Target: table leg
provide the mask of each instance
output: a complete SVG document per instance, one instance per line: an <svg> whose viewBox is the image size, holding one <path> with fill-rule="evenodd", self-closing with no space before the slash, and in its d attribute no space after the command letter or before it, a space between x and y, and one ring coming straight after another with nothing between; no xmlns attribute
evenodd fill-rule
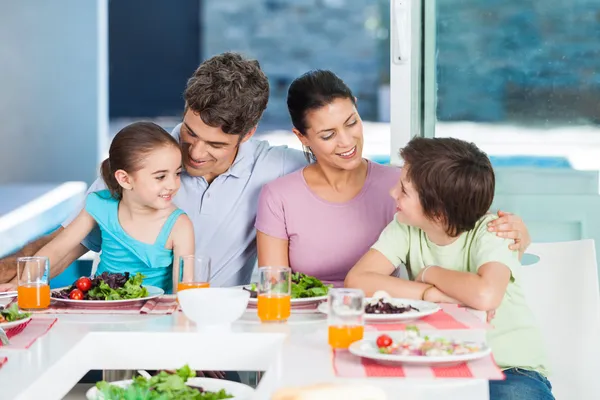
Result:
<svg viewBox="0 0 600 400"><path fill-rule="evenodd" d="M103 370L102 373L104 381L110 382L133 379L135 375L136 371L130 370Z"/></svg>

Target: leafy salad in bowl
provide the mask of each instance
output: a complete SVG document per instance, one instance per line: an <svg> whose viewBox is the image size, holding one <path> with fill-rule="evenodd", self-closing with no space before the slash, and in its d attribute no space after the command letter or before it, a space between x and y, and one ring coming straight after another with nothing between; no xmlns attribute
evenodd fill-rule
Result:
<svg viewBox="0 0 600 400"><path fill-rule="evenodd" d="M123 381L111 383L104 381L98 382L95 388L90 389L87 394L88 399L99 400L171 400L175 399L190 400L218 400L235 398L223 388L217 391L204 389L203 387L192 384L196 373L186 365L182 368L177 370L174 374L162 371L149 379L139 376L130 381Z"/></svg>
<svg viewBox="0 0 600 400"><path fill-rule="evenodd" d="M135 299L147 297L149 293L147 288L141 285L145 276L140 273L130 276L129 272L121 273L112 273L105 272L93 278L85 277L81 277L73 284L66 288L52 292L52 297L58 299L83 300L122 300Z"/></svg>
<svg viewBox="0 0 600 400"><path fill-rule="evenodd" d="M291 280L292 284L291 289L291 299L303 299L327 296L328 292L332 285L327 285L317 278L302 273L296 272L291 275ZM251 294L251 298L257 298L257 287L256 283L252 283L249 288L244 286L244 290L248 290Z"/></svg>

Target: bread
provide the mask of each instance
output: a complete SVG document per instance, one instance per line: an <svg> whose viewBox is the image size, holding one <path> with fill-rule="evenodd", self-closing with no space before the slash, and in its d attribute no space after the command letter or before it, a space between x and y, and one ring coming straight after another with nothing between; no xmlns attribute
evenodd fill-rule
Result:
<svg viewBox="0 0 600 400"><path fill-rule="evenodd" d="M271 398L271 400L387 400L387 396L382 389L373 386L349 384L345 385L339 384L319 384L305 387L285 388L278 390Z"/></svg>

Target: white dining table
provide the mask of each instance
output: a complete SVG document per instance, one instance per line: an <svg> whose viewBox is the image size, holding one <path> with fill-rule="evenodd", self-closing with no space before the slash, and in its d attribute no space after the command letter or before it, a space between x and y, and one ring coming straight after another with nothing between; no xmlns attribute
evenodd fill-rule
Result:
<svg viewBox="0 0 600 400"><path fill-rule="evenodd" d="M180 312L169 315L57 315L58 321L45 336L41 337L28 350L8 350L0 348L0 357L7 356L9 361L0 369L0 398L17 400L44 399L62 399L89 370L175 369L187 364L197 370L263 371L262 378L252 399L269 399L278 388L309 385L320 383L363 384L381 387L391 399L415 400L420 399L488 399L488 381L478 379L375 378L351 379L336 377L332 364L332 354L327 342L327 327L325 314L293 314L286 324L261 324L253 311L248 310L238 321L227 327L198 327ZM485 341L485 330L474 329L458 331L444 331L445 336L466 340ZM50 318L50 314L33 318Z"/></svg>

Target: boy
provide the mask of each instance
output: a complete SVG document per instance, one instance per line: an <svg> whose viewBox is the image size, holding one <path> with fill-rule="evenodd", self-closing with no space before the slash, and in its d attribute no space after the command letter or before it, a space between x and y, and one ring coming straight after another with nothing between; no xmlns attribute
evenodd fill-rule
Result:
<svg viewBox="0 0 600 400"><path fill-rule="evenodd" d="M385 290L394 297L423 299L428 301L458 303L479 310L496 312L488 339L496 361L506 374L506 381L490 381L490 399L509 398L518 391L523 399L553 399L550 383L546 379L545 357L541 339L532 314L525 301L518 279L520 265L518 252L509 250L506 240L488 231L487 224L497 217L487 214L493 200L495 185L494 171L488 157L473 144L451 138L414 138L399 152L405 163L398 183L390 192L397 205L397 212L394 220L384 229L378 240L353 268L345 280L345 286L361 288L370 296L377 290ZM401 263L406 264L409 280L390 276Z"/></svg>

